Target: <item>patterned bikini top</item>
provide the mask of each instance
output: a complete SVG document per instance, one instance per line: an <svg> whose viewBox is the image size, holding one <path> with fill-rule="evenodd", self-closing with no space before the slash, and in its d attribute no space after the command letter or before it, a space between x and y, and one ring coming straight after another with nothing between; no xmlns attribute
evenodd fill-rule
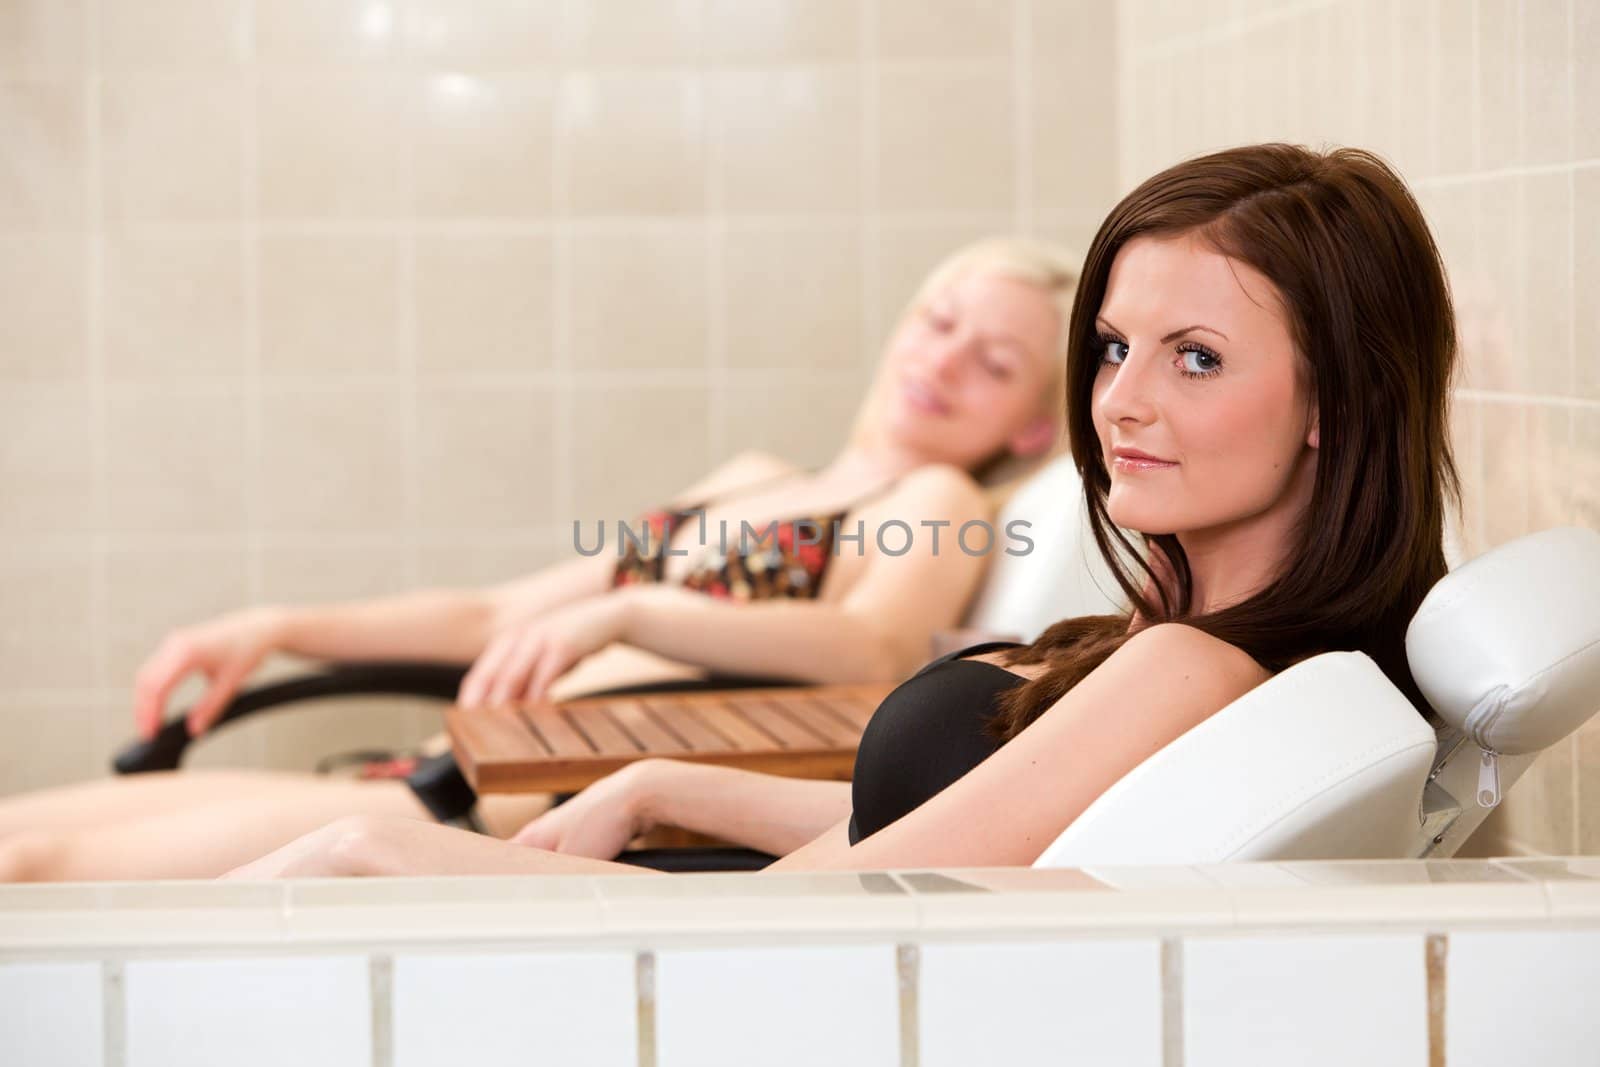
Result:
<svg viewBox="0 0 1600 1067"><path fill-rule="evenodd" d="M745 601L781 598L811 599L817 596L834 553L835 541L846 516L868 498L889 491L886 485L836 513L808 515L761 524L719 524L714 530L702 517L714 499L684 508L660 508L645 513L633 526L633 537L623 537L611 586L664 582L667 558L664 552L683 523L699 524L698 547L689 549L690 565L679 585L717 598ZM792 472L736 489L740 493L794 476Z"/></svg>

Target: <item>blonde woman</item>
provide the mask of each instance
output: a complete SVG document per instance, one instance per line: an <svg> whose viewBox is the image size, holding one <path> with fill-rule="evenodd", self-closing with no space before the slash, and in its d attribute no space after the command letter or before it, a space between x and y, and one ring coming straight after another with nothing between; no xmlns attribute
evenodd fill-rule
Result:
<svg viewBox="0 0 1600 1067"><path fill-rule="evenodd" d="M545 696L563 698L621 687L723 676L776 678L815 683L895 680L925 659L933 632L954 624L979 580L985 559L949 549L955 529L990 512L976 476L1009 458L1042 456L1055 442L1075 263L1054 248L1031 242L1001 239L969 247L942 264L921 287L893 334L849 436L831 462L815 472L764 452L737 455L645 517L656 535L654 549L580 556L518 580L481 590L430 590L365 602L315 607L261 606L178 630L167 637L136 675L135 720L146 737L159 728L170 695L185 678L201 674L209 684L189 714L190 732L202 734L261 663L275 651L316 660L413 660L472 662L458 698L467 707ZM402 780L354 781L275 772L158 772L0 800L0 878L40 880L215 876L344 815L440 817ZM477 826L496 836L509 836L539 811L538 800L497 796L477 803ZM763 529L776 520L776 538L697 543L701 531ZM947 530L941 552L931 536L879 540L873 533L894 520L923 532Z"/></svg>

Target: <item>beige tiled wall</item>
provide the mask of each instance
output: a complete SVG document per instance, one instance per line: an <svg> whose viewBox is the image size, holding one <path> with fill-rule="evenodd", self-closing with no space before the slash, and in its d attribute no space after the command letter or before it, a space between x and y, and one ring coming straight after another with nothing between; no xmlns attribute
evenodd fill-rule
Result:
<svg viewBox="0 0 1600 1067"><path fill-rule="evenodd" d="M921 273L959 241L1015 228L1083 244L1115 194L1115 10L1092 0L0 0L0 793L95 775L129 731L128 677L166 628L249 602L370 595L423 583L493 580L529 569L563 552L574 516L633 512L738 447L766 445L815 463L840 439L889 321ZM402 741L430 725L429 710L316 712L218 741L206 760L302 766L325 747Z"/></svg>
<svg viewBox="0 0 1600 1067"><path fill-rule="evenodd" d="M1368 146L1392 160L1413 186L1442 245L1459 311L1465 369L1456 393L1456 436L1466 491L1464 539L1469 555L1529 531L1568 522L1600 528L1600 253L1600 5L1584 0L1329 0L1123 0L1120 45L1120 151L1122 187L1186 155L1235 143L1270 139ZM1600 852L1600 725L1599 721L1542 757L1468 847L1481 852Z"/></svg>

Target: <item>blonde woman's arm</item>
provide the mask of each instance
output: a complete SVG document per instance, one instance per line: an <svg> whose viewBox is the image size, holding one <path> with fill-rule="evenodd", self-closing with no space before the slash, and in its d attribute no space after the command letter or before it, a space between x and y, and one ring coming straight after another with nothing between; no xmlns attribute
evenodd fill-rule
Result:
<svg viewBox="0 0 1600 1067"><path fill-rule="evenodd" d="M253 608L170 632L135 676L135 720L142 734L151 737L160 725L170 693L190 674L203 674L210 683L189 714L190 732L198 734L210 726L249 675L274 651L320 660L407 659L471 663L483 653L496 633L564 606L603 594L608 588L614 560L599 556L575 558L543 569L530 576L484 588L436 588L362 601L300 607L272 606ZM738 455L683 492L692 499L791 468L765 453L750 452Z"/></svg>
<svg viewBox="0 0 1600 1067"><path fill-rule="evenodd" d="M519 581L485 589L431 589L362 601L302 607L270 606L250 609L170 632L135 675L135 718L142 735L152 736L159 727L169 695L184 678L198 672L210 682L188 715L192 735L209 728L241 685L269 654L280 652L318 660L406 659L470 663L483 651L499 628L605 590L610 562L596 557L566 561Z"/></svg>
<svg viewBox="0 0 1600 1067"><path fill-rule="evenodd" d="M736 603L669 586L634 586L577 604L502 634L477 662L462 688L461 703L469 706L543 697L552 683L579 660L616 640L717 673L767 676L807 683L858 682L899 679L927 658L932 633L955 623L979 582L987 559L959 549L956 535L963 522L989 519L985 495L963 472L932 465L912 473L874 511L864 536L865 570L839 601L785 600ZM880 551L873 527L877 516L904 521L914 530L907 552L897 556ZM941 523L937 550L931 531L924 523Z"/></svg>

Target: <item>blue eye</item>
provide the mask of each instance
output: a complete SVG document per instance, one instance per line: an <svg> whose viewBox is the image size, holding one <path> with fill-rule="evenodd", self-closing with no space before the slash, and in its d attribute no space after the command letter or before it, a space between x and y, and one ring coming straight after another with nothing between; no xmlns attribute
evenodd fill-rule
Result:
<svg viewBox="0 0 1600 1067"><path fill-rule="evenodd" d="M1102 362L1113 366L1121 364L1127 357L1129 353L1129 347L1126 342L1107 335L1102 335L1097 338L1102 350Z"/></svg>
<svg viewBox="0 0 1600 1067"><path fill-rule="evenodd" d="M1219 372L1221 367L1221 359L1216 353L1201 345L1189 344L1180 348L1181 371L1186 377L1199 378L1209 377Z"/></svg>

